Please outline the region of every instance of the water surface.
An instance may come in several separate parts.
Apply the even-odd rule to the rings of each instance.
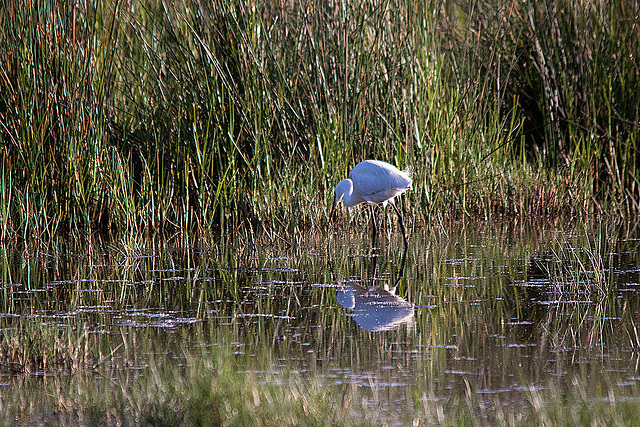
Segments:
[[[618,228],[579,229],[547,223],[533,225],[476,223],[412,230],[408,250],[403,252],[401,236],[384,234],[373,247],[367,233],[349,235],[335,234],[291,246],[266,238],[248,242],[218,237],[203,239],[134,240],[127,244],[107,242],[94,238],[82,243],[63,243],[47,251],[28,249],[7,251],[3,260],[0,323],[4,335],[27,333],[38,325],[86,331],[99,363],[125,366],[144,375],[150,357],[161,355],[176,363],[184,363],[184,350],[230,345],[234,354],[258,358],[268,353],[275,361],[274,370],[320,376],[328,386],[349,384],[357,388],[392,420],[399,419],[407,407],[424,398],[445,402],[456,397],[474,395],[482,405],[524,406],[536,390],[560,390],[577,381],[587,384],[595,399],[607,399],[607,389],[629,399],[637,399],[640,338],[638,233]],[[47,372],[18,372],[5,365],[2,373],[4,393],[16,385],[6,378]]]

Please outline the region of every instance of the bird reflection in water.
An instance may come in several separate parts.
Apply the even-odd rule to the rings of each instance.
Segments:
[[[415,324],[414,313],[414,304],[400,297],[395,294],[399,282],[403,275],[407,249],[404,250],[399,277],[391,287],[386,283],[382,286],[375,284],[367,288],[354,281],[347,280],[338,282],[336,297],[339,304],[343,307],[352,311],[351,316],[358,325],[367,331],[376,332],[394,329],[404,324],[411,327]],[[375,265],[377,257],[373,258],[375,272]]]

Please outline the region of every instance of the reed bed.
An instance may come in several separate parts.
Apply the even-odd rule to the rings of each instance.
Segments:
[[[366,1],[354,5],[344,1],[320,2],[189,1],[172,3],[150,1],[64,2],[21,2],[10,0],[0,10],[0,46],[1,229],[3,237],[51,237],[62,231],[97,228],[127,231],[262,229],[287,235],[323,224],[332,187],[358,160],[376,157],[415,170],[415,190],[407,198],[413,207],[411,220],[419,224],[437,215],[486,217],[566,214],[584,216],[602,212],[631,215],[638,212],[637,143],[640,109],[637,60],[640,55],[638,5],[632,2],[444,2]]]

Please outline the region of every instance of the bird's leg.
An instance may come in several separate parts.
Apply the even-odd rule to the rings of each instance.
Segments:
[[[398,217],[400,227],[403,235],[405,248],[406,249],[408,245],[408,241],[406,235],[405,229],[403,221],[403,218],[400,212],[393,202],[392,201],[391,205],[395,211]]]
[[[378,255],[373,253],[372,252],[371,260],[372,264],[371,265],[371,271],[370,280],[371,284],[370,288],[374,286],[376,282],[378,262]]]
[[[371,211],[371,215],[373,228],[373,233],[372,244],[375,245],[377,234],[377,224],[376,224],[374,208],[373,204],[370,204],[369,206]]]
[[[405,246],[403,252],[400,270],[399,271],[398,276],[393,286],[394,292],[397,287],[402,277],[403,279],[406,260],[407,250],[408,249],[406,245]]]

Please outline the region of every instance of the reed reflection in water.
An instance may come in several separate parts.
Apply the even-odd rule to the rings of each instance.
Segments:
[[[408,250],[398,253],[398,244],[382,241],[382,247],[372,247],[368,239],[333,236],[333,240],[311,240],[295,247],[262,244],[242,245],[221,239],[184,241],[138,239],[125,246],[111,243],[64,247],[48,254],[8,251],[4,257],[0,322],[7,349],[25,344],[24,337],[52,337],[51,344],[82,342],[84,365],[138,370],[143,378],[150,359],[173,367],[176,354],[206,355],[210,348],[229,349],[242,372],[250,372],[260,383],[267,375],[294,374],[321,379],[331,386],[348,386],[369,397],[376,407],[395,415],[400,404],[415,404],[416,397],[441,401],[471,394],[487,407],[497,400],[514,408],[526,407],[531,390],[562,389],[585,383],[586,391],[611,389],[619,397],[635,399],[640,393],[637,316],[640,311],[640,241],[635,233],[614,230],[602,238],[587,230],[481,225],[414,232]],[[9,395],[14,385],[6,383],[0,391]],[[42,370],[40,360],[35,353],[33,369]],[[10,372],[25,371],[23,364]]]

